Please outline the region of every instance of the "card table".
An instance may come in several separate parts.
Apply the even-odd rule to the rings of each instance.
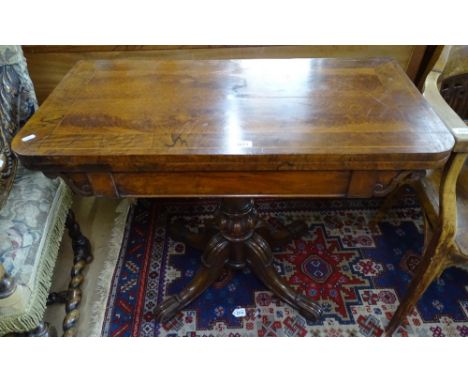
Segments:
[[[279,297],[295,308],[307,319],[316,320],[321,314],[320,305],[291,288],[277,273],[272,264],[273,255],[271,249],[305,233],[308,227],[300,221],[278,229],[259,218],[253,198],[260,196],[289,197],[381,197],[392,191],[403,181],[424,176],[426,170],[442,167],[447,160],[454,144],[453,137],[397,63],[391,58],[367,59],[255,59],[233,60],[82,60],[76,64],[14,139],[13,148],[25,166],[52,177],[61,176],[78,195],[107,197],[217,197],[221,201],[216,216],[196,233],[188,229],[183,221],[174,221],[169,230],[171,237],[202,250],[202,267],[185,289],[164,301],[156,309],[157,320],[166,322],[213,283],[227,264],[237,269],[247,266]]]

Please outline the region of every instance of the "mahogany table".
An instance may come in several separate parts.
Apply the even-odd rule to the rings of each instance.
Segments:
[[[285,59],[185,61],[131,60],[80,61],[66,76],[14,140],[12,147],[26,167],[42,171],[49,176],[61,176],[78,194],[109,197],[222,197],[217,217],[201,233],[195,234],[185,228],[183,222],[174,222],[169,231],[173,238],[203,250],[201,269],[186,289],[156,307],[157,320],[166,321],[203,292],[217,277],[226,263],[237,269],[248,264],[271,290],[309,319],[316,319],[321,313],[320,306],[287,286],[272,266],[271,246],[287,242],[293,235],[301,235],[307,228],[300,221],[282,229],[274,229],[258,218],[252,198],[256,196],[297,197],[365,197],[384,196],[406,178],[422,176],[425,170],[442,167],[455,143],[452,136],[394,60],[385,58],[363,60],[347,59]]]

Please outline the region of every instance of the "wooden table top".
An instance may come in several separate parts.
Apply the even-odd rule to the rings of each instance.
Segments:
[[[79,61],[14,139],[13,148],[27,167],[43,170],[76,171],[88,168],[104,168],[110,171],[132,172],[145,171],[220,171],[361,170],[372,169],[387,170],[424,169],[441,167],[455,143],[452,136],[396,62],[386,58],[370,59],[257,59],[235,60],[113,60]]]

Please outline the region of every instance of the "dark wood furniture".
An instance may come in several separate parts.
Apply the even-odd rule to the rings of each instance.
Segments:
[[[271,59],[267,60],[218,60],[194,61],[126,60],[80,61],[67,75],[15,139],[12,146],[26,167],[40,170],[51,176],[61,175],[73,189],[80,194],[108,197],[193,197],[218,196],[223,198],[217,218],[198,235],[190,234],[179,221],[171,229],[172,234],[192,245],[205,248],[202,269],[186,289],[157,308],[157,317],[163,322],[192,300],[214,281],[225,263],[240,267],[248,263],[269,288],[311,320],[321,313],[319,306],[286,286],[271,265],[270,245],[302,233],[301,223],[276,231],[257,219],[250,196],[298,196],[361,197],[384,196],[405,179],[421,177],[426,169],[439,168],[447,161],[454,143],[452,136],[397,63],[391,59]]]

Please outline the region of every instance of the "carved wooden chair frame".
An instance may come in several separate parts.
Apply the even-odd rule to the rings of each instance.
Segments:
[[[438,193],[429,192],[421,181],[411,183],[415,190],[419,199],[425,216],[426,226],[426,232],[432,231],[432,235],[426,243],[423,256],[404,298],[386,329],[386,334],[391,336],[404,321],[415,305],[431,283],[442,274],[445,269],[449,267],[468,263],[468,255],[457,243],[457,235],[461,234],[457,229],[457,182],[468,155],[468,127],[461,117],[455,112],[453,108],[460,114],[467,112],[468,98],[468,47],[461,47],[445,46],[438,60],[426,79],[423,94],[434,110],[444,122],[454,136],[456,142],[452,153],[441,173]],[[398,190],[386,199],[382,208],[379,212],[376,221],[380,219],[387,208],[391,206]],[[462,118],[467,118],[465,113]]]

